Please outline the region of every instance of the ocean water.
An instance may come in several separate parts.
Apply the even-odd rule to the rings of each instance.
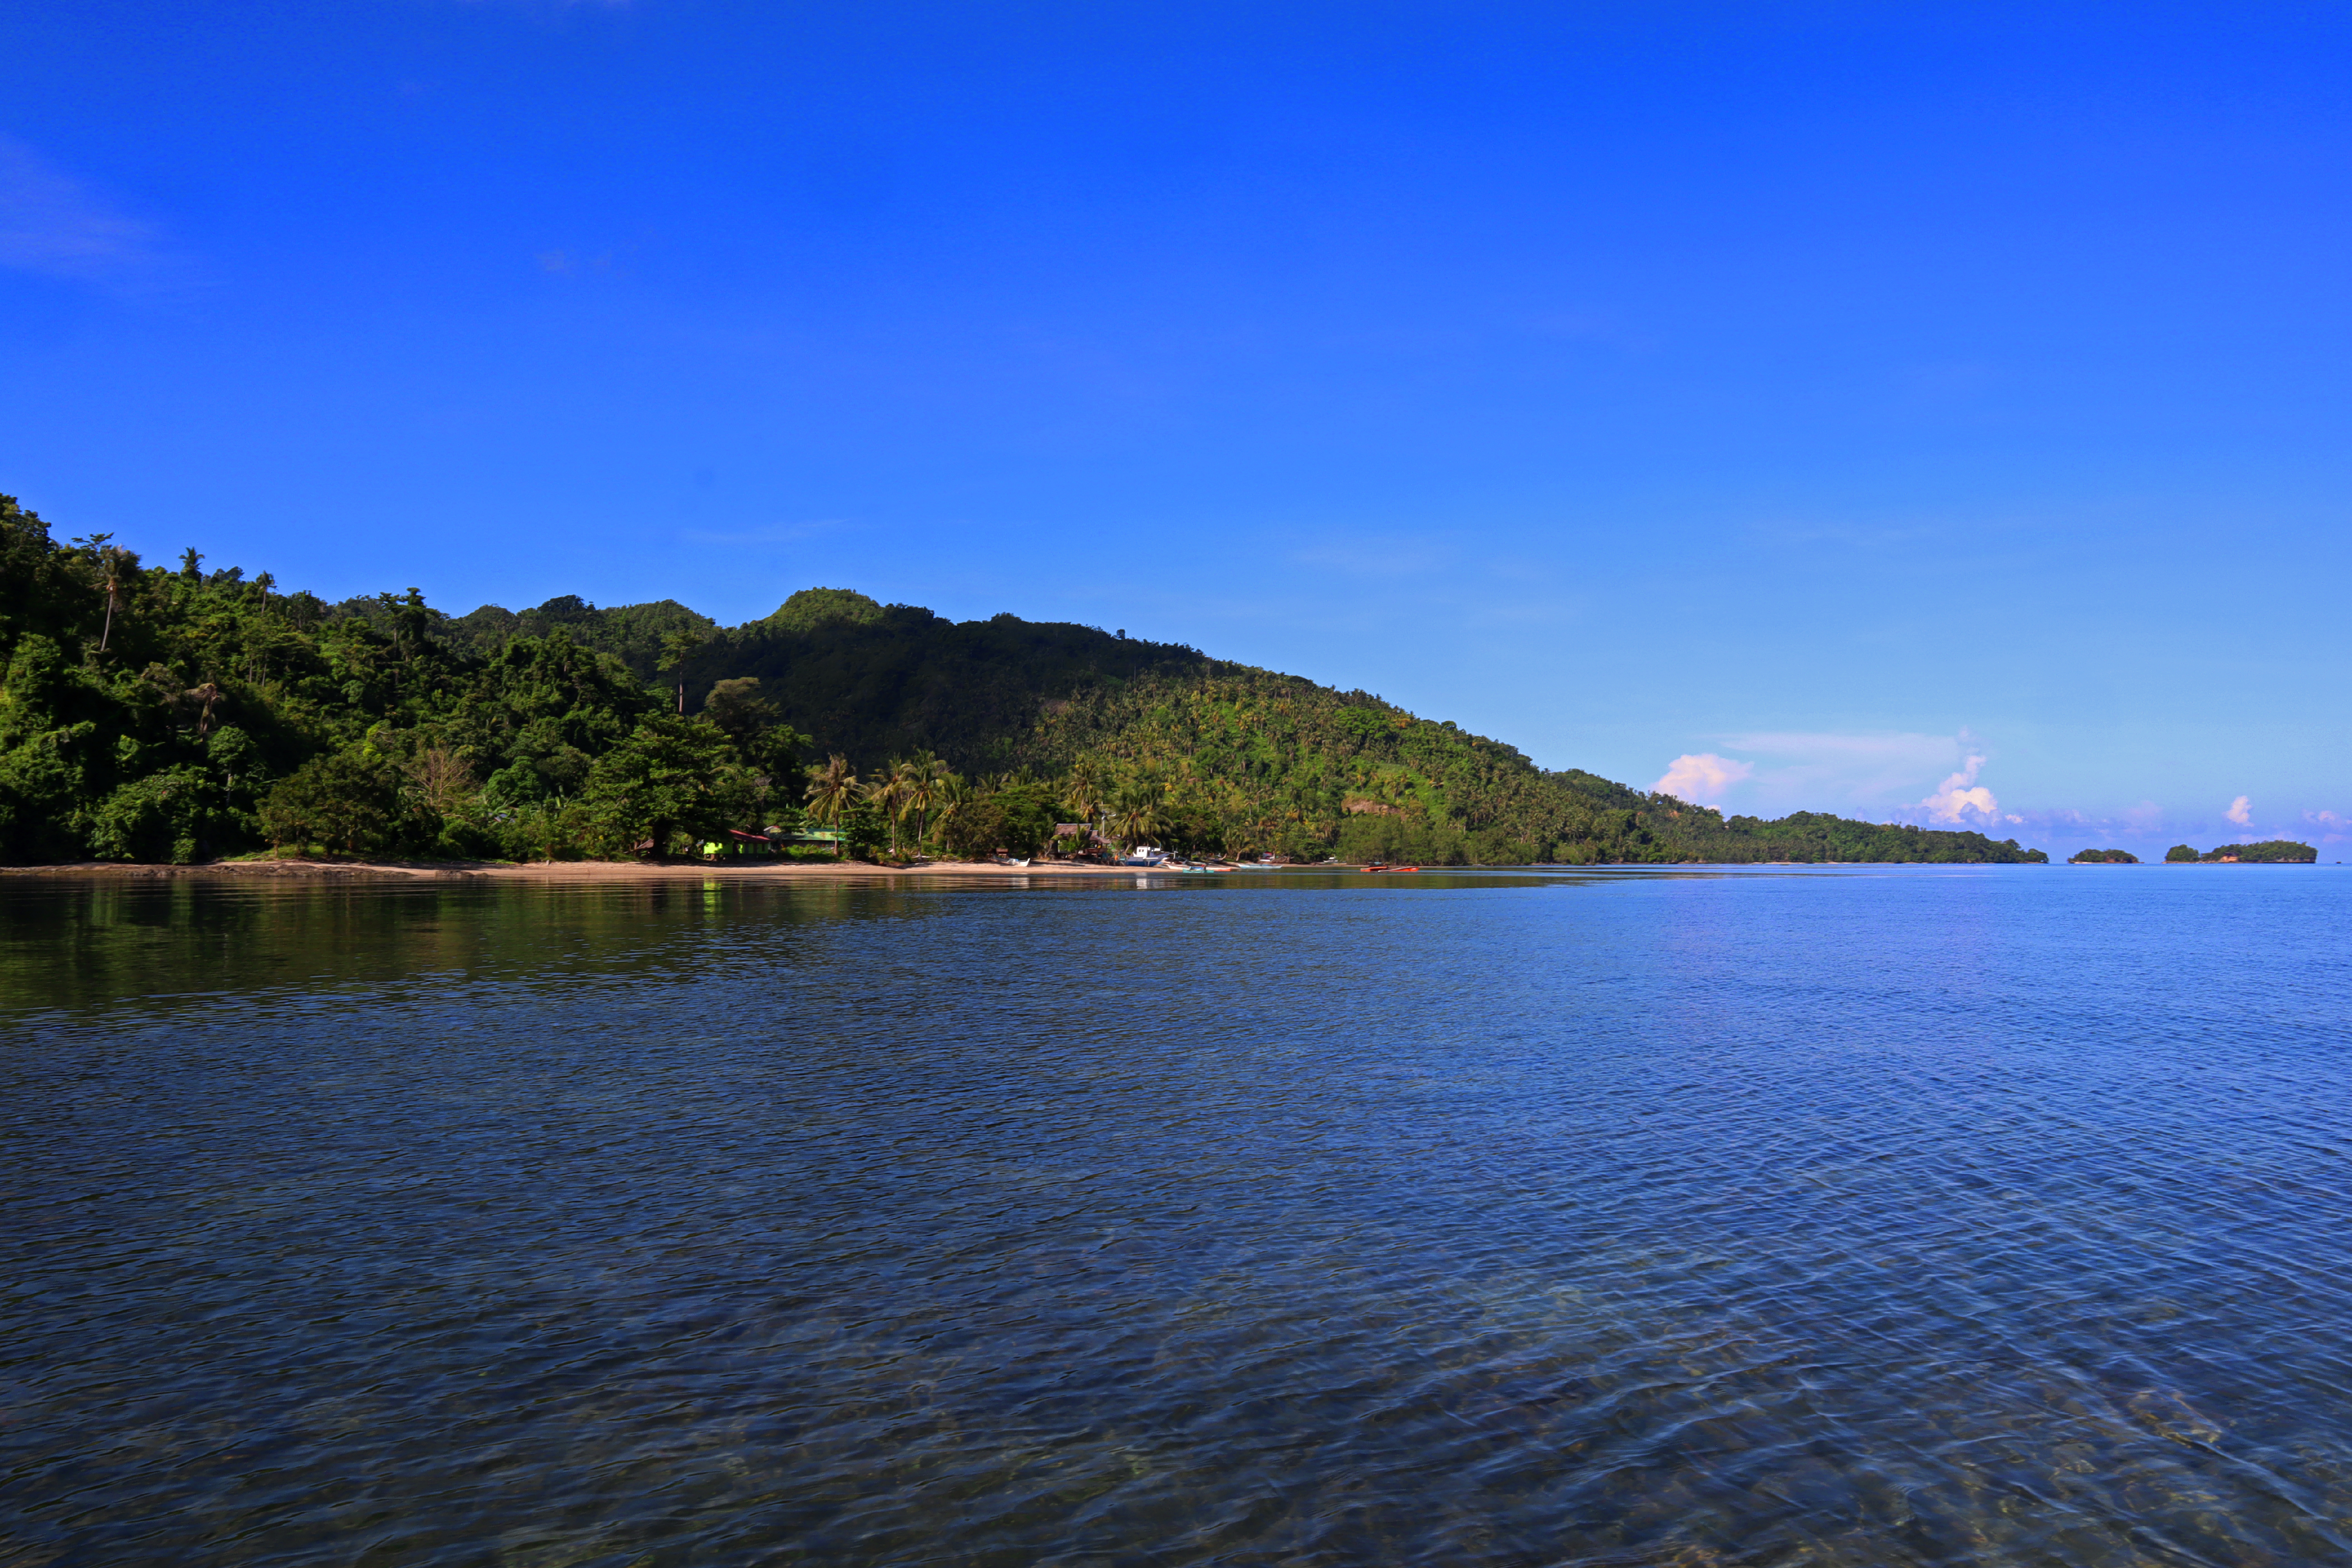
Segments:
[[[1115,885],[137,886],[8,881],[0,888],[0,1558],[14,1564],[2286,1564],[2352,1563],[2352,880],[2334,868],[2048,868],[1123,880]]]

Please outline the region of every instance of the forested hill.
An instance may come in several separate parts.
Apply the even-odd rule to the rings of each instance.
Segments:
[[[675,851],[705,836],[797,821],[819,772],[818,808],[863,846],[1034,849],[1061,820],[1088,819],[1121,841],[1145,837],[1181,848],[1450,863],[2042,859],[2012,842],[1802,814],[1764,823],[1641,793],[1579,771],[1544,772],[1509,747],[1355,693],[1085,626],[998,617],[964,624],[840,589],[804,589],[763,620],[728,629],[674,602],[602,609],[569,596],[519,613],[489,605],[453,618],[409,591],[331,604],[187,552],[176,568],[147,566],[103,535],[59,543],[38,517],[0,500],[0,860],[204,859],[271,845],[368,854],[553,857]]]

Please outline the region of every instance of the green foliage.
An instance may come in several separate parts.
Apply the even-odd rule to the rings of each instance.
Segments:
[[[273,788],[259,812],[262,829],[275,847],[300,849],[313,845],[352,855],[384,853],[397,847],[402,837],[402,795],[399,773],[379,756],[356,749],[314,757]]]
[[[845,835],[846,851],[851,858],[869,861],[877,859],[890,843],[890,828],[880,811],[870,802],[859,798],[847,804],[839,814],[835,826]]]
[[[799,774],[801,752],[811,744],[811,738],[783,723],[778,707],[764,695],[757,677],[724,679],[714,683],[701,703],[701,711],[724,731],[748,763],[772,778],[786,779]]]
[[[89,845],[97,858],[186,864],[211,858],[218,844],[241,842],[250,837],[251,822],[231,809],[217,778],[206,769],[188,764],[176,764],[119,785],[89,813]]]
[[[782,820],[805,800],[813,820],[847,831],[853,854],[937,843],[952,852],[1034,854],[1052,842],[1055,821],[1079,819],[1123,843],[1155,842],[1181,850],[1444,864],[2046,859],[2013,841],[1799,813],[1768,823],[1635,791],[1580,771],[1545,772],[1512,748],[1353,693],[1081,626],[994,618],[961,624],[840,589],[803,590],[767,620],[726,631],[674,602],[603,609],[566,596],[517,615],[490,605],[452,620],[411,588],[330,605],[185,553],[177,571],[145,567],[102,535],[58,545],[38,518],[0,497],[0,859],[204,858],[269,842],[356,852],[561,858],[625,854]],[[695,715],[677,713],[678,688],[703,694]],[[820,740],[831,760],[803,770]]]
[[[794,593],[760,625],[772,632],[806,632],[833,622],[868,623],[881,620],[884,607],[867,595],[847,589],[813,587]]]
[[[572,595],[562,595],[520,613],[485,605],[463,617],[439,624],[436,633],[453,645],[481,656],[492,655],[510,642],[561,636],[579,647],[614,657],[640,684],[656,679],[674,638],[697,646],[718,630],[716,623],[671,600],[602,608]],[[366,601],[353,601],[335,610],[366,614]]]
[[[764,793],[739,760],[726,733],[709,720],[656,713],[594,762],[583,798],[594,822],[601,848],[608,855],[669,853],[681,835],[691,840],[719,836],[757,817]]]
[[[2084,848],[2069,857],[2069,864],[2138,864],[2137,857],[2120,849],[2099,849]]]
[[[1003,806],[996,800],[983,796],[971,801],[954,813],[943,826],[941,837],[946,853],[958,859],[980,859],[1004,847],[1010,833],[1010,822]]]
[[[2315,847],[2293,841],[2272,840],[2247,844],[2225,845],[2206,853],[2200,858],[2207,862],[2220,862],[2226,859],[2247,863],[2312,863],[2316,861],[2317,852]]]
[[[1200,670],[1208,663],[1193,649],[1126,639],[1084,626],[1028,623],[1010,616],[957,624],[919,607],[892,605],[866,613],[780,626],[773,618],[719,634],[690,656],[679,670],[690,691],[706,690],[720,679],[754,677],[785,724],[844,755],[862,773],[892,760],[935,752],[969,777],[1013,769],[1024,761],[1024,742],[1042,709],[1083,691],[1119,687],[1159,668]]]
[[[2200,853],[2189,845],[2183,844],[2174,846],[2167,851],[2164,858],[2167,863],[2193,863],[2200,859]]]

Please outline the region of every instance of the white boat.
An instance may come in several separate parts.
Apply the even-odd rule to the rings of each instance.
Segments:
[[[1127,867],[1160,867],[1168,858],[1167,852],[1153,847],[1139,845],[1129,854],[1119,860],[1118,864]]]

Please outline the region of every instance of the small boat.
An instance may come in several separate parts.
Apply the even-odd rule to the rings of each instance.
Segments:
[[[1367,874],[1385,873],[1391,868],[1384,863],[1374,862],[1364,865],[1360,869]]]

